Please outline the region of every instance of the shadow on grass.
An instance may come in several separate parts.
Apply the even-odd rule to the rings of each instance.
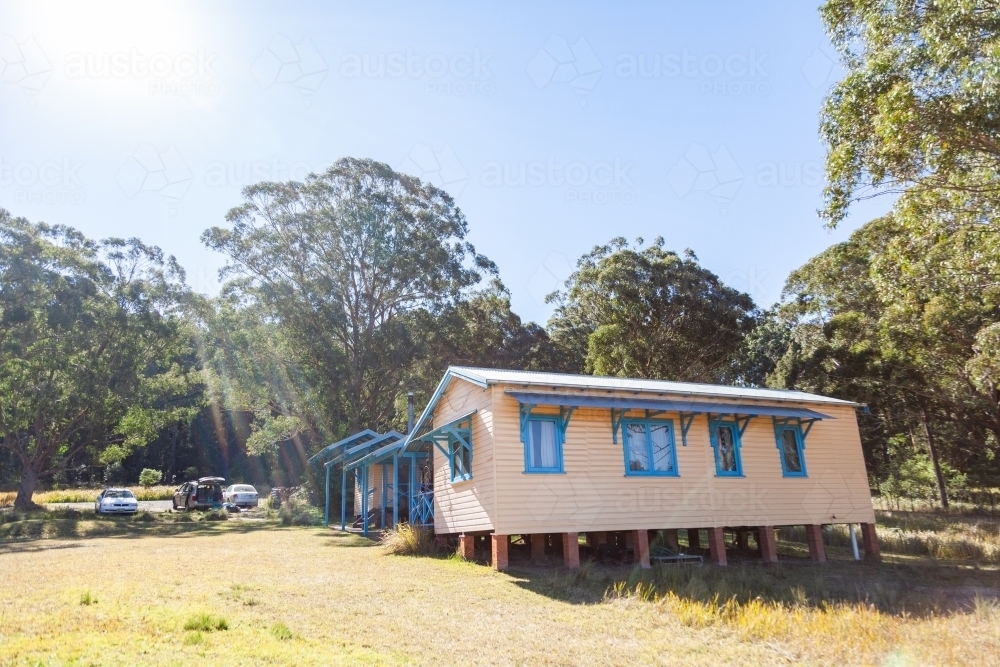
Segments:
[[[789,559],[773,566],[751,561],[738,561],[726,567],[687,565],[658,565],[650,569],[585,561],[578,570],[531,565],[524,561],[512,561],[509,572],[516,585],[540,595],[574,604],[593,604],[615,597],[635,597],[654,602],[672,594],[680,599],[714,606],[730,600],[741,606],[756,601],[784,606],[824,609],[834,605],[862,605],[893,616],[924,616],[970,610],[981,600],[1000,602],[1000,578],[995,571],[973,570],[947,566],[830,561],[823,565]]]
[[[894,616],[927,616],[969,611],[982,602],[995,606],[1000,605],[1000,571],[980,568],[976,566],[924,561],[909,562],[853,562],[848,554],[831,548],[831,560],[821,565],[808,560],[806,546],[783,542],[779,564],[765,565],[749,554],[729,553],[729,567],[717,567],[707,562],[703,565],[658,565],[649,570],[636,567],[622,554],[621,559],[604,557],[601,561],[593,560],[590,550],[581,546],[582,566],[574,571],[563,567],[560,549],[552,549],[543,563],[532,562],[528,545],[510,545],[508,574],[515,585],[542,596],[572,604],[595,604],[619,597],[632,597],[654,602],[670,596],[714,607],[730,601],[737,606],[760,603],[822,611],[836,605],[861,606]],[[488,565],[489,552],[477,548],[477,563]],[[442,552],[422,558],[448,559],[452,552]]]
[[[377,547],[380,545],[380,536],[372,532],[367,538],[363,534],[331,528],[319,531],[315,533],[316,536],[327,540],[327,546],[342,548]]]
[[[81,540],[103,537],[134,538],[157,537],[183,537],[206,536],[283,529],[277,521],[263,519],[236,518],[213,521],[207,515],[139,513],[133,516],[97,516],[73,510],[34,511],[25,515],[5,514],[0,518],[0,554],[17,551],[50,549],[58,546],[41,546],[42,541],[53,539],[66,540]]]

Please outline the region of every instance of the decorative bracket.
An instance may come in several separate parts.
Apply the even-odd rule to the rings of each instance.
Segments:
[[[687,436],[691,426],[692,426],[694,419],[698,413],[693,412],[689,413],[685,412],[679,412],[682,436],[682,445],[687,447]]]
[[[622,425],[622,423],[626,410],[611,408],[611,416],[612,434],[613,444],[618,444],[618,432]]]

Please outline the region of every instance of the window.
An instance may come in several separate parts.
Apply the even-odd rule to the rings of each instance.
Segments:
[[[710,425],[711,442],[714,450],[717,476],[743,476],[740,452],[740,439],[738,426],[735,422],[713,421]]]
[[[677,476],[676,454],[672,420],[648,420],[640,421],[624,420],[626,468],[626,475],[662,475]]]
[[[451,472],[451,482],[468,480],[472,478],[472,460],[471,437],[467,439],[459,437],[453,433],[448,433],[449,453],[449,457]]]
[[[544,417],[532,416],[527,419],[525,450],[525,472],[534,473],[563,473],[562,441],[559,420],[555,417]]]
[[[804,445],[804,438],[800,426],[796,424],[775,426],[777,444],[784,476],[788,477],[807,476],[803,455]]]

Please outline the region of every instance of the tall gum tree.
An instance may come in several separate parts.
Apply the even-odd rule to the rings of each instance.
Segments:
[[[469,229],[464,215],[446,192],[370,159],[343,158],[322,174],[310,174],[303,182],[261,183],[244,189],[245,203],[227,213],[228,228],[214,227],[202,234],[203,243],[229,258],[221,274],[230,280],[224,292],[258,309],[261,316],[278,326],[290,363],[309,369],[316,384],[310,390],[319,400],[298,414],[289,406],[263,411],[256,426],[258,432],[295,438],[296,424],[326,438],[345,425],[350,432],[364,427],[385,428],[395,423],[397,402],[416,344],[403,316],[419,309],[433,313],[455,303],[486,275],[495,275],[496,267],[465,240]]]

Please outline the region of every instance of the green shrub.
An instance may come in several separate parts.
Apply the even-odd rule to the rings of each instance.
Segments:
[[[144,468],[139,475],[139,484],[144,487],[151,487],[156,485],[162,480],[162,473],[159,471],[154,469]]]
[[[215,616],[207,613],[203,613],[191,617],[187,620],[184,626],[184,630],[189,631],[193,631],[208,632],[229,630],[228,622],[224,618]]]

